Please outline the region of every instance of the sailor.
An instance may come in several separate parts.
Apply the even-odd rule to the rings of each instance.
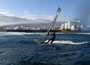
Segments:
[[[51,42],[50,43],[52,44],[56,37],[55,32],[56,31],[52,32],[51,33],[52,37],[49,39],[47,43]]]

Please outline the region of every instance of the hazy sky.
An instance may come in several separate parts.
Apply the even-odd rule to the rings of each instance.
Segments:
[[[0,0],[0,25],[14,24],[25,23],[40,23],[38,22],[43,23],[51,22],[51,19],[52,21],[56,13],[58,7],[60,7],[62,9],[60,15],[58,19],[58,22],[68,21],[69,20],[73,21],[80,18],[82,19],[84,17],[84,15],[82,15],[83,17],[81,17],[81,14],[84,12],[87,12],[87,9],[82,7],[86,6],[84,7],[90,6],[86,4],[89,4],[90,2],[89,0]]]

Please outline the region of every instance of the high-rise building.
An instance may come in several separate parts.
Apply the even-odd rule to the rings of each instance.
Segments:
[[[68,29],[68,23],[65,23],[65,29]]]
[[[79,27],[83,28],[85,26],[82,25]]]
[[[71,27],[70,26],[70,22],[69,20],[66,24],[65,22],[65,29],[70,29]]]
[[[65,29],[65,27],[63,23],[61,26],[61,30]]]
[[[70,21],[68,21],[68,29],[70,29]]]
[[[66,29],[71,29],[70,21],[69,21],[66,23],[61,25],[61,30]]]
[[[71,27],[71,31],[72,29],[74,32],[75,28],[75,25],[72,25]]]

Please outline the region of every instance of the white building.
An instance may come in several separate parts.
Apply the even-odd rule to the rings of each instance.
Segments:
[[[68,29],[72,28],[70,26],[70,21],[68,21]]]
[[[79,27],[83,28],[85,26],[82,25]]]
[[[72,25],[71,27],[71,31],[72,29],[74,32],[75,28],[75,25]]]
[[[65,29],[65,27],[63,23],[61,26],[61,30]]]
[[[65,23],[65,29],[68,29],[68,23]]]
[[[70,22],[69,20],[66,24],[65,22],[65,29],[71,29]]]
[[[61,25],[61,30],[66,29],[71,29],[70,21],[69,21],[66,23]]]

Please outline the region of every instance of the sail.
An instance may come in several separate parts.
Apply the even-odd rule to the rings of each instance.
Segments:
[[[56,11],[56,16],[55,16],[51,26],[47,32],[43,41],[45,41],[45,40],[49,34],[50,30],[53,28],[56,21],[58,17],[61,10],[61,8],[58,8],[57,13]]]

